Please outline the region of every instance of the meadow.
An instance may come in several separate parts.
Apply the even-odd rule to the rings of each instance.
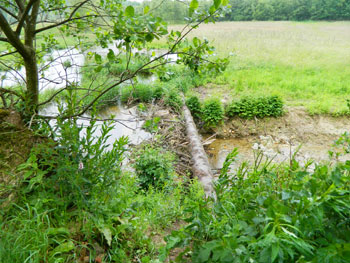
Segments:
[[[348,84],[350,80],[350,69],[349,65],[350,57],[350,22],[221,22],[214,24],[203,24],[190,35],[209,39],[215,47],[218,56],[230,56],[230,63],[226,71],[221,75],[209,80],[210,84],[206,85],[210,93],[220,98],[223,94],[227,94],[231,97],[236,98],[247,96],[276,95],[280,96],[288,106],[303,106],[312,114],[342,114],[348,111],[347,101],[350,88]],[[181,29],[182,25],[171,26],[172,29]]]

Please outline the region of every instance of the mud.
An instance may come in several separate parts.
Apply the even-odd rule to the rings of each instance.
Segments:
[[[349,119],[345,117],[317,116],[311,116],[301,107],[286,108],[287,113],[282,118],[275,118],[248,120],[238,119],[226,120],[224,125],[215,130],[216,135],[214,141],[205,147],[211,164],[214,169],[220,169],[228,153],[232,151],[236,146],[241,154],[238,156],[237,165],[243,161],[253,162],[254,155],[258,149],[262,151],[265,156],[269,158],[274,158],[274,162],[288,162],[295,153],[295,159],[305,164],[308,160],[313,160],[317,163],[329,160],[329,150],[336,150],[333,146],[334,142],[345,132],[350,131],[350,123]],[[341,160],[350,159],[350,156],[344,155]],[[203,136],[208,138],[208,135]]]

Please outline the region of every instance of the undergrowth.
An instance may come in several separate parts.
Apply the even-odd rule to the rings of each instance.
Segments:
[[[334,166],[326,165],[316,165],[314,170],[308,169],[312,162],[302,166],[293,159],[289,165],[269,167],[270,162],[256,162],[251,168],[246,162],[234,172],[230,174],[228,167],[235,159],[238,152],[236,148],[227,158],[220,176],[215,185],[216,199],[211,198],[197,202],[193,202],[187,211],[188,215],[186,226],[167,237],[167,244],[164,250],[164,255],[176,247],[181,247],[183,252],[177,257],[177,262],[259,262],[263,263],[274,262],[349,262],[350,258],[350,162],[338,163]]]

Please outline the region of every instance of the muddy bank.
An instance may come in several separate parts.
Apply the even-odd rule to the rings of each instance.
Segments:
[[[350,123],[349,118],[343,117],[319,116],[311,116],[301,107],[289,107],[286,114],[280,118],[272,118],[249,120],[238,119],[226,120],[225,124],[215,130],[216,135],[215,140],[205,147],[209,157],[212,167],[217,169],[221,168],[227,154],[236,147],[239,148],[240,155],[237,162],[254,161],[254,150],[260,149],[266,157],[273,158],[277,162],[289,161],[292,155],[297,152],[295,156],[297,160],[304,163],[311,158],[317,162],[329,160],[329,156],[328,152],[336,140],[345,132],[350,130]],[[343,159],[349,158],[344,156]]]

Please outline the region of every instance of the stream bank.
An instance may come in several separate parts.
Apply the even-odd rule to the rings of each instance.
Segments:
[[[348,118],[344,117],[334,117],[322,115],[311,116],[303,107],[287,107],[285,116],[277,118],[270,118],[250,120],[246,120],[237,118],[225,121],[223,125],[215,129],[213,134],[207,135],[203,135],[204,139],[216,134],[216,135],[210,139],[209,144],[205,146],[211,164],[214,169],[220,169],[228,153],[237,147],[240,153],[236,164],[237,166],[244,161],[252,162],[254,159],[254,151],[260,149],[267,158],[274,158],[275,163],[285,162],[289,162],[292,155],[296,152],[295,159],[303,163],[311,159],[316,162],[329,161],[329,156],[328,151],[332,150],[334,142],[344,133],[350,130],[350,123]],[[341,157],[341,161],[350,157],[346,155]]]

